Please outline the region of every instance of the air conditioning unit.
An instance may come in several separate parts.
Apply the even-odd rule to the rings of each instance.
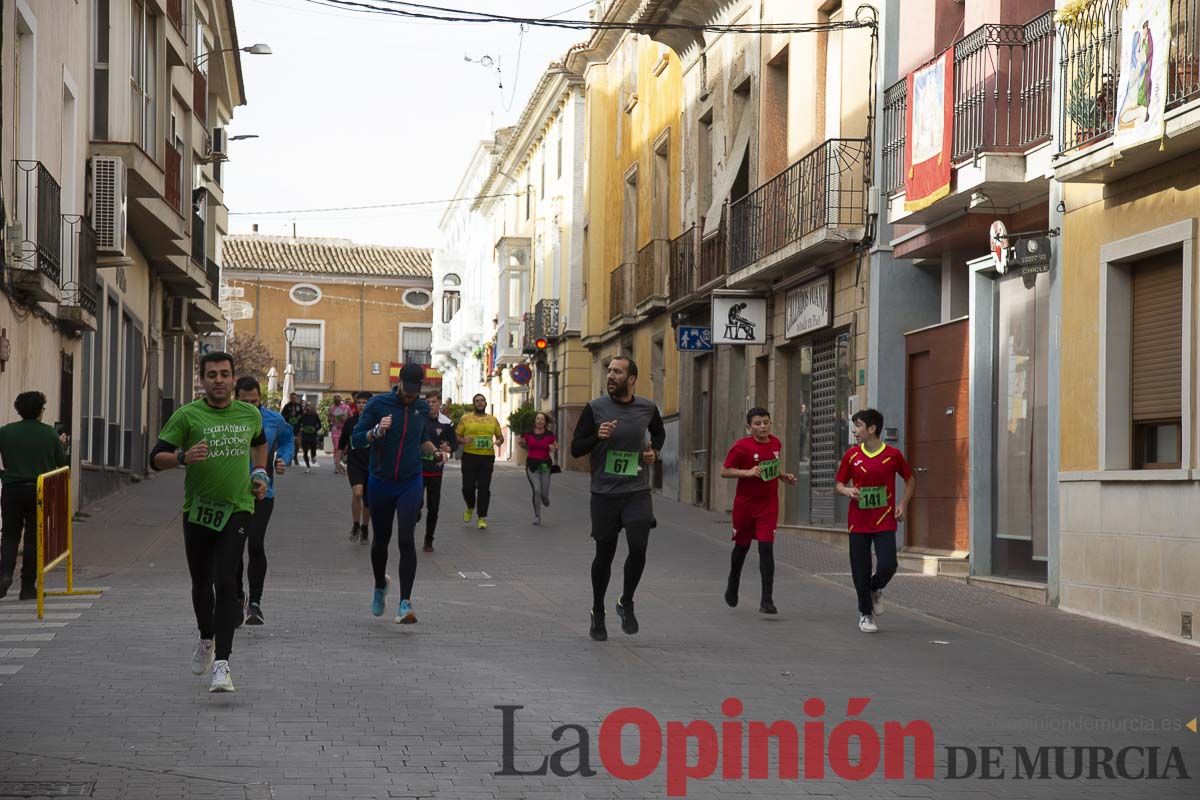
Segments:
[[[188,299],[181,297],[169,297],[168,302],[167,318],[165,321],[165,331],[173,333],[184,333],[188,330],[187,325]]]
[[[127,191],[126,170],[122,157],[94,156],[91,160],[92,223],[97,235],[98,253],[124,255],[127,223]]]
[[[226,131],[221,127],[216,127],[212,129],[211,138],[211,151],[210,156],[213,161],[225,160],[227,157],[227,138]]]

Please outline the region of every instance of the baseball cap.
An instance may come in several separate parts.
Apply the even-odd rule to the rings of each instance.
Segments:
[[[421,391],[425,377],[425,371],[419,364],[409,363],[403,366],[400,372],[400,384],[402,392],[411,393],[418,393]]]

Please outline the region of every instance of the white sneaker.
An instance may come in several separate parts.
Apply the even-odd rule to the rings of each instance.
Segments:
[[[218,660],[213,663],[211,671],[212,678],[209,690],[212,693],[234,692],[236,691],[231,679],[229,663],[225,660]]]
[[[864,633],[878,633],[878,628],[871,615],[860,615],[859,630]]]
[[[884,613],[884,603],[881,590],[872,592],[872,616],[878,616]]]
[[[212,666],[215,652],[215,645],[213,639],[198,639],[193,654],[191,662],[191,670],[194,675],[202,675]]]
[[[305,469],[305,473],[307,474],[311,474],[311,469],[310,467],[306,467]]]

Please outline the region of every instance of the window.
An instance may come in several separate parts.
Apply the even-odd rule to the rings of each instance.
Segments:
[[[156,113],[155,104],[157,69],[157,19],[146,7],[141,0],[134,0],[132,6],[131,47],[132,129],[139,145],[146,152],[152,156],[156,155]]]
[[[563,145],[562,134],[560,130],[557,140],[557,178],[561,179],[563,172]]]
[[[405,305],[411,308],[418,309],[426,309],[432,302],[432,296],[429,291],[421,289],[409,289],[404,292],[402,299]]]
[[[297,384],[308,385],[321,383],[323,374],[322,352],[323,332],[321,323],[303,322],[290,322],[289,324],[296,328],[296,334],[289,350],[289,358],[294,370]]]
[[[442,308],[441,321],[444,323],[449,323],[457,313],[460,307],[461,301],[460,291],[455,290],[444,290],[442,296]]]
[[[322,300],[322,293],[319,287],[309,284],[297,284],[291,288],[289,294],[292,301],[297,304],[303,306],[309,306],[314,305]]]
[[[412,363],[426,365],[431,363],[432,330],[428,328],[410,327],[401,327],[401,359],[403,363]]]
[[[1181,466],[1182,442],[1181,396],[1183,276],[1180,252],[1176,251],[1138,262],[1132,267],[1131,288],[1131,412],[1133,447],[1133,467],[1137,469],[1176,468]]]
[[[94,103],[93,110],[93,139],[102,141],[109,139],[109,72],[110,50],[110,0],[94,0],[93,80]]]

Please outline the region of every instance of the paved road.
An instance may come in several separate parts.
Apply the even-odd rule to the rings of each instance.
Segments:
[[[462,525],[457,471],[448,475],[437,553],[421,556],[414,601],[421,623],[402,627],[368,613],[372,585],[366,548],[348,542],[348,494],[343,478],[330,475],[326,464],[311,476],[296,471],[283,478],[270,534],[265,627],[238,631],[232,663],[237,694],[211,696],[187,668],[194,635],[179,525],[180,473],[159,476],[101,503],[78,526],[81,583],[108,587],[102,597],[56,601],[47,622],[36,626],[30,605],[0,600],[0,797],[77,789],[98,798],[657,798],[683,788],[689,797],[1200,797],[1200,737],[1181,726],[1200,712],[1200,650],[1024,603],[943,579],[901,573],[894,581],[879,636],[859,634],[844,552],[790,538],[781,543],[774,619],[756,613],[757,556],[748,559],[742,607],[729,610],[721,600],[728,556],[727,519],[660,499],[647,572],[637,600],[642,634],[626,638],[611,612],[609,643],[587,639],[589,543],[586,481],[579,475],[558,475],[543,528],[529,526],[527,484],[518,470],[500,467],[488,532]],[[1157,747],[1158,770],[1178,778],[1172,746],[1191,780],[1139,780],[1101,779],[1085,781],[1015,779],[1021,747]],[[751,721],[823,722],[829,751],[822,779],[805,778],[805,755],[822,749],[802,734],[799,780],[779,776],[798,757],[769,758],[769,780],[721,772],[738,764],[737,736],[725,736],[724,722],[749,735]],[[885,731],[885,721],[927,720],[935,738],[933,780],[914,780],[911,743],[902,780],[885,779],[883,763],[864,780],[853,779],[861,741],[844,735]],[[512,768],[525,772],[587,735],[590,776],[578,775],[579,747],[561,756],[558,774],[499,776],[506,749],[501,705],[514,706]],[[661,751],[639,751],[635,726],[612,738],[601,721],[623,706],[645,708],[665,733]],[[980,747],[1005,747],[998,760],[1004,779],[981,780]],[[973,750],[974,777],[948,779],[950,751],[961,773],[966,750]],[[648,758],[645,778],[614,770],[617,751],[629,766]],[[1126,774],[1146,768],[1150,754],[1126,750]],[[844,728],[855,696],[871,700],[854,714],[871,725]],[[682,781],[688,764],[702,773],[712,759],[713,778]],[[721,703],[732,696],[744,707],[725,715]],[[1065,768],[1070,774],[1076,751],[1067,749]],[[699,723],[685,731],[667,721]],[[824,700],[824,714],[804,701]]]

